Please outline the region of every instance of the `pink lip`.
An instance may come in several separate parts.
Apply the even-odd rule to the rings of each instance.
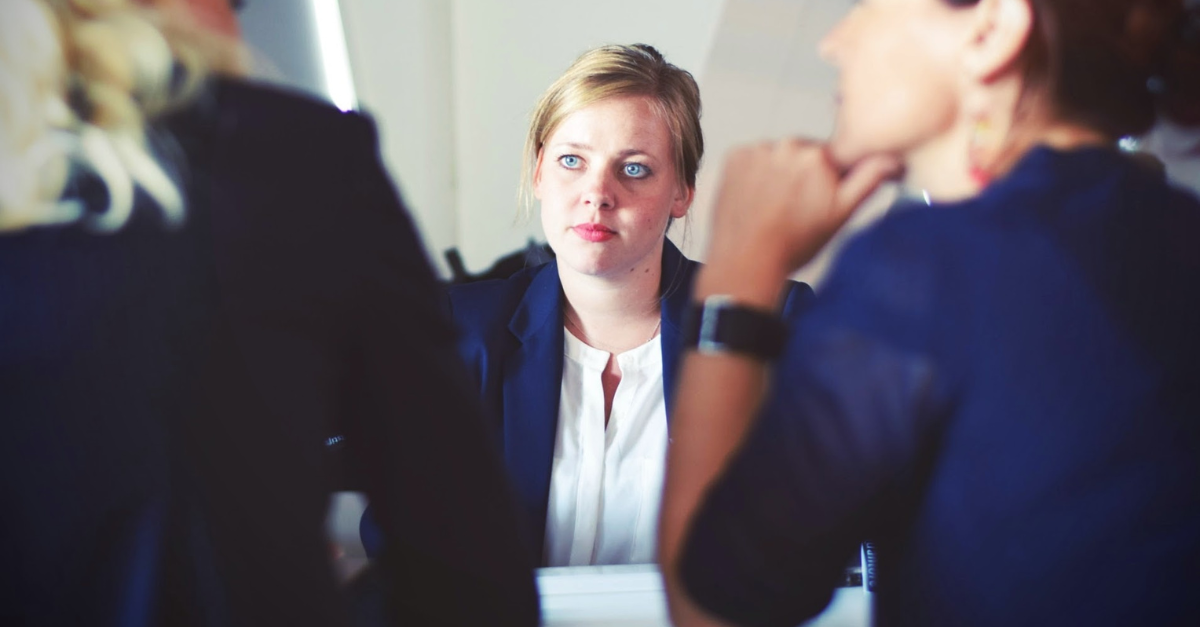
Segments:
[[[615,237],[616,232],[602,225],[593,223],[575,225],[572,229],[580,238],[590,242],[603,242]]]

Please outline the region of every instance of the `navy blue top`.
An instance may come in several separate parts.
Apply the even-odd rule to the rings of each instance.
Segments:
[[[699,510],[682,557],[682,577],[691,595],[710,611],[744,625],[795,625],[824,608],[847,556],[865,539],[875,540],[878,560],[875,621],[882,625],[1200,625],[1200,304],[1200,203],[1114,151],[1092,148],[1064,154],[1039,147],[978,198],[953,206],[899,207],[849,245],[808,316],[793,331],[775,384],[747,442]]]
[[[539,614],[533,572],[501,465],[453,347],[453,329],[437,304],[440,291],[413,225],[380,163],[374,126],[366,118],[297,96],[232,81],[218,81],[194,104],[153,130],[173,144],[188,202],[187,225],[171,232],[146,198],[140,196],[131,222],[116,234],[98,235],[77,224],[0,233],[0,624],[121,626],[338,625],[352,620],[335,582],[325,524],[331,490],[348,482],[370,494],[389,543],[364,591],[384,597],[358,607],[366,615],[417,625],[535,625]],[[98,200],[104,191],[85,184],[68,192]],[[337,457],[325,447],[330,433],[346,435]]]

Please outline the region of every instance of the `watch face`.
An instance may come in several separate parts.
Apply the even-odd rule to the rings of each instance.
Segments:
[[[732,298],[727,295],[714,295],[706,299],[701,308],[699,327],[699,335],[696,349],[703,353],[722,352],[728,349],[718,340],[718,332],[723,318],[722,313],[732,304]]]

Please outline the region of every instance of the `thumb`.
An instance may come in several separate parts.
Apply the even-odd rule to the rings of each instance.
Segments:
[[[893,157],[887,156],[871,156],[854,165],[842,179],[837,190],[835,201],[838,207],[847,213],[851,212],[856,208],[879,187],[882,182],[894,176],[899,172],[901,165],[899,161]]]

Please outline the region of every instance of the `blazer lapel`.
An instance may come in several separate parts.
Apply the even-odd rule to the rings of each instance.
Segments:
[[[564,348],[562,321],[561,288],[555,261],[542,268],[530,284],[509,323],[509,329],[518,340],[520,346],[505,360],[503,376],[504,454],[522,504],[529,517],[539,565],[541,560],[560,397]]]
[[[667,418],[670,423],[673,395],[682,348],[682,328],[692,289],[692,279],[696,268],[699,264],[686,258],[668,238],[664,245],[660,288],[662,325],[661,330],[661,347],[662,353],[664,396],[667,408]]]

